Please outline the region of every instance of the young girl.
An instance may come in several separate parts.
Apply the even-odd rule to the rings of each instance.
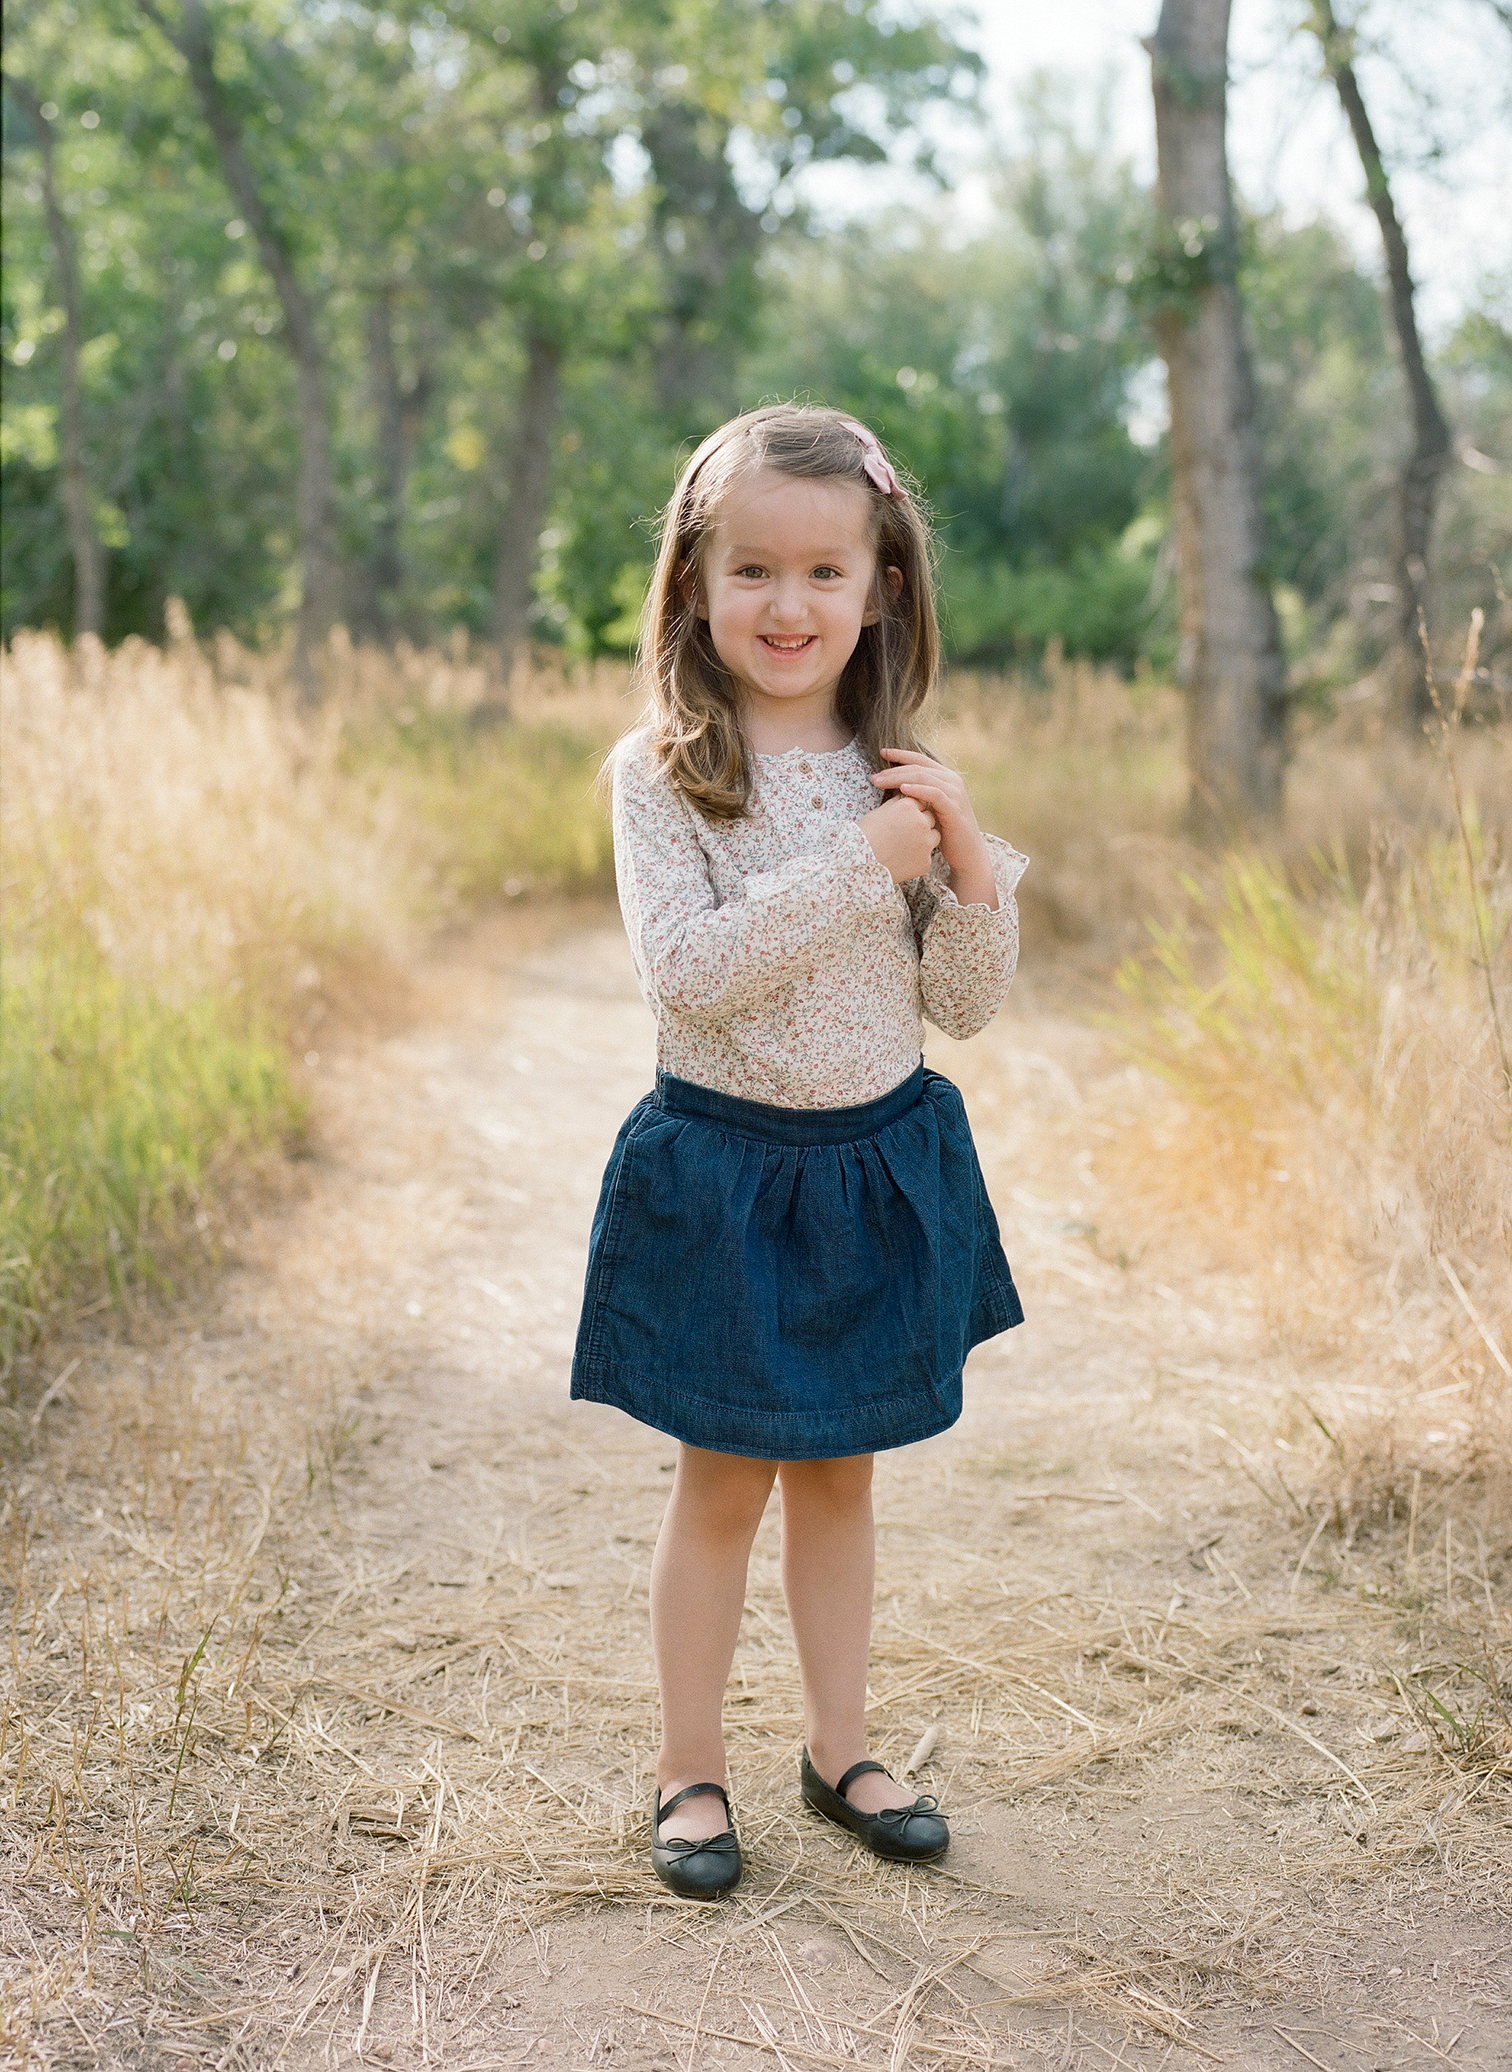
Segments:
[[[666,516],[641,658],[651,709],[612,764],[618,890],[640,984],[658,1022],[658,1079],[618,1134],[594,1221],[572,1396],[611,1404],[680,1442],[675,1478],[651,1568],[651,1619],[664,1723],[651,1840],[655,1871],[677,1893],[710,1897],[731,1889],[742,1869],[726,1788],[721,1706],[744,1602],[748,1555],[775,1479],[781,1491],[783,1581],[801,1670],[807,1740],[799,1778],[805,1801],[885,1858],[929,1861],[949,1847],[945,1817],[867,1758],[865,1705],[874,1562],[872,1455],[942,1432],[960,1416],[962,1363],[973,1345],[1023,1321],[958,1091],[920,1062],[923,1014],[956,1038],[979,1031],[1004,1000],[1017,961],[1016,885],[1026,859],[978,828],[964,780],[920,748],[913,722],[932,686],[939,655],[928,531],[872,432],[830,409],[779,405],[738,417],[707,438],[686,467]]]

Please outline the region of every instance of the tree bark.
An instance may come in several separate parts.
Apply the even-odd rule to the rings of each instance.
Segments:
[[[741,201],[727,159],[728,127],[713,124],[712,135],[704,134],[707,119],[694,105],[670,99],[646,114],[641,139],[651,160],[657,191],[651,224],[664,269],[666,334],[656,360],[658,399],[663,412],[687,435],[706,430],[734,407],[734,364],[737,348],[749,331],[755,307],[755,264],[761,240],[759,219]]]
[[[1426,363],[1415,315],[1415,292],[1405,235],[1395,209],[1382,158],[1350,58],[1352,37],[1339,24],[1329,0],[1315,0],[1310,20],[1350,128],[1366,180],[1366,197],[1380,228],[1386,260],[1390,308],[1411,406],[1413,444],[1402,466],[1397,497],[1395,550],[1397,599],[1396,639],[1391,675],[1415,724],[1431,714],[1432,706],[1418,614],[1425,611],[1433,527],[1439,491],[1452,454],[1451,435]]]
[[[340,612],[340,570],[334,523],[333,473],[325,359],[312,300],[298,278],[289,244],[266,202],[246,153],[242,124],[227,97],[214,63],[213,31],[201,0],[180,0],[180,26],[175,32],[154,0],[137,0],[137,4],[182,55],[217,151],[223,175],[274,284],[284,319],[284,338],[296,367],[299,454],[296,503],[302,565],[302,590],[296,637],[302,666],[335,624]]]
[[[550,496],[551,447],[559,401],[561,344],[549,331],[533,325],[527,337],[527,359],[507,477],[508,492],[501,530],[494,591],[494,634],[505,670],[510,670],[526,651],[529,639],[535,572],[540,536]]]
[[[1179,673],[1187,698],[1191,824],[1208,839],[1231,835],[1279,806],[1283,771],[1284,681],[1278,621],[1263,571],[1265,549],[1253,377],[1241,319],[1233,206],[1226,157],[1226,53],[1230,0],[1164,0],[1151,51],[1158,151],[1158,199],[1168,238],[1167,287],[1155,324],[1169,376],[1180,626]]]
[[[63,209],[56,179],[55,146],[51,124],[43,117],[41,101],[28,82],[8,72],[5,79],[34,125],[40,153],[44,207],[64,312],[61,352],[60,430],[61,434],[60,500],[63,506],[74,569],[73,633],[101,635],[104,621],[105,550],[95,525],[88,471],[80,360],[84,339],[83,308],[72,225]]]
[[[406,572],[401,542],[402,522],[419,421],[431,385],[423,371],[408,391],[403,384],[394,348],[393,319],[394,289],[385,285],[371,292],[367,306],[366,339],[370,399],[374,422],[374,464],[376,499],[373,546],[368,562],[365,605],[370,631],[382,637],[392,633],[396,620],[395,601],[403,587]]]

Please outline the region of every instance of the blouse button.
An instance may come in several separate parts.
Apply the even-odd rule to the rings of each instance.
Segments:
[[[821,796],[816,796],[811,800],[811,804],[814,809],[822,809],[824,802]]]

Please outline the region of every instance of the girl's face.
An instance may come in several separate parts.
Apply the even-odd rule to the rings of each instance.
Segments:
[[[703,549],[697,577],[697,610],[707,620],[716,653],[759,710],[814,713],[828,711],[841,675],[856,646],[861,628],[880,617],[873,596],[876,565],[870,498],[861,487],[840,480],[797,478],[764,468],[736,482]]]

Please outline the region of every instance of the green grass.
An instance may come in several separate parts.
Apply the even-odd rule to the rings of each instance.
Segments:
[[[585,725],[511,721],[479,724],[465,713],[405,713],[351,733],[344,761],[350,771],[395,786],[430,833],[440,894],[448,904],[470,904],[525,892],[576,893],[608,889],[613,883],[612,843],[606,807],[595,791],[600,764],[612,735]]]
[[[176,1003],[113,971],[97,951],[74,941],[11,945],[0,978],[4,1038],[0,1058],[0,1361],[6,1365],[61,1299],[168,1280],[170,1259],[219,1170],[234,1156],[288,1141],[298,1133],[304,1114],[282,1047],[231,999],[201,994]]]
[[[1313,883],[1305,887],[1262,855],[1231,851],[1223,860],[1221,883],[1211,892],[1186,879],[1192,918],[1170,925],[1148,922],[1153,956],[1125,960],[1117,975],[1122,989],[1139,1011],[1134,1025],[1145,1058],[1185,1091],[1203,1098],[1252,1098],[1265,1087],[1304,1107],[1322,1108],[1346,1085],[1361,1108],[1393,1109],[1421,1039],[1401,1015],[1409,993],[1435,1004],[1429,1032],[1439,1036],[1454,1011],[1464,1016],[1466,1034],[1455,1047],[1461,1064],[1484,1049],[1483,1080],[1492,1085],[1491,1023],[1484,1011],[1478,945],[1489,944],[1494,979],[1512,928],[1512,884],[1505,866],[1492,866],[1473,821],[1475,880],[1467,880],[1458,844],[1433,837],[1378,852],[1362,888],[1341,859],[1314,862]],[[1390,1062],[1412,1037],[1399,1072]]]

